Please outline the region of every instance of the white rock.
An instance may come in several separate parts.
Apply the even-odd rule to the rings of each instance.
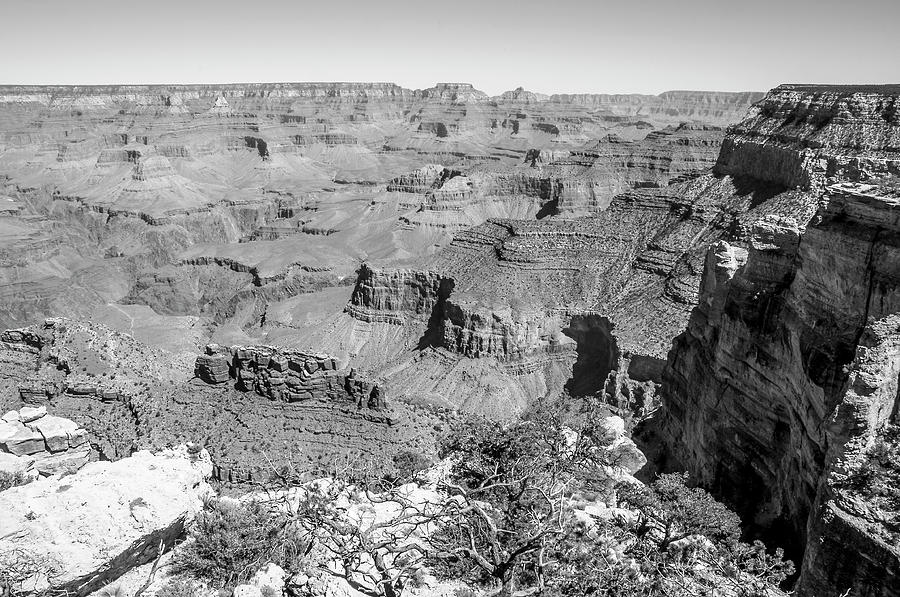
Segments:
[[[155,454],[143,451],[116,462],[91,462],[74,475],[46,478],[0,493],[0,568],[4,567],[3,555],[19,551],[31,554],[43,571],[36,584],[43,589],[70,589],[77,581],[79,594],[85,594],[115,580],[126,571],[155,557],[161,539],[169,546],[183,533],[185,524],[202,506],[202,499],[210,490],[204,481],[213,471],[209,456],[205,451],[192,455],[184,447]],[[59,566],[59,573],[50,574],[54,565]]]
[[[233,597],[262,597],[262,592],[260,588],[256,586],[247,584],[244,584],[236,586],[233,593]]]
[[[32,406],[25,406],[19,410],[20,417],[23,423],[28,423],[44,416],[47,414],[46,406],[30,407]]]
[[[22,473],[33,478],[37,476],[37,472],[33,467],[34,462],[32,458],[19,456],[4,452],[0,452],[0,472],[11,473],[9,474]]]
[[[40,433],[25,426],[20,423],[12,435],[8,435],[4,429],[2,443],[6,445],[6,450],[18,456],[36,454],[45,450],[45,442],[43,437]]]
[[[603,419],[599,424],[599,428],[602,432],[603,439],[611,442],[625,435],[625,422],[621,417],[615,416],[610,416]]]
[[[309,582],[310,578],[307,574],[303,573],[296,573],[289,581],[289,585],[297,587],[302,587],[306,586]]]
[[[34,460],[34,466],[37,472],[45,476],[70,473],[74,473],[90,461],[91,447],[86,445],[80,447],[74,448],[61,452],[46,455]]]
[[[628,474],[632,475],[642,468],[647,462],[647,458],[631,439],[626,437],[622,437],[613,443],[608,449],[609,458],[611,463],[625,470]]]
[[[6,413],[1,417],[0,416],[0,421],[9,422],[13,422],[20,421],[20,417],[18,411],[10,411]]]
[[[283,593],[285,584],[286,572],[279,566],[273,563],[269,563],[252,577],[250,583],[262,590],[267,587],[278,595]]]
[[[5,444],[7,440],[15,436],[23,426],[18,420],[8,421],[5,420],[0,423],[0,444]]]
[[[77,424],[71,420],[51,415],[47,415],[26,424],[28,427],[41,433],[46,443],[47,449],[51,452],[58,452],[63,451],[69,448],[69,438],[70,434],[77,432],[79,428]]]

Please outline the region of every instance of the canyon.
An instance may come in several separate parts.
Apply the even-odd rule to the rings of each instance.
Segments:
[[[41,476],[57,472],[35,454],[96,475],[101,465],[186,443],[201,445],[210,470],[194,478],[232,487],[293,473],[324,474],[362,458],[386,470],[404,452],[436,459],[436,438],[461,416],[510,422],[536,404],[599,399],[623,419],[648,461],[641,478],[682,470],[741,515],[746,536],[784,547],[797,564],[796,593],[802,596],[900,596],[899,512],[857,482],[900,424],[897,271],[900,225],[900,87],[783,85],[766,94],[677,91],[648,95],[543,95],[519,89],[493,97],[460,82],[415,91],[384,83],[278,84],[0,88],[0,370],[1,457],[28,455]],[[113,577],[89,562],[76,580],[94,586]],[[29,434],[35,446],[12,450],[6,436]],[[164,522],[165,543],[182,523],[181,509]],[[46,419],[65,441],[56,446],[36,423]]]

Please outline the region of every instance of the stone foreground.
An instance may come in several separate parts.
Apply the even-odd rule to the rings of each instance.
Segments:
[[[46,407],[26,406],[17,411],[9,411],[0,418],[0,471],[11,473],[23,472],[30,477],[45,476],[76,471],[89,461],[91,451],[87,431],[71,420],[47,414]]]
[[[183,535],[186,524],[201,507],[203,496],[211,491],[205,481],[213,470],[206,450],[197,451],[184,446],[154,454],[144,450],[118,462],[93,462],[85,466],[75,475],[44,479],[0,493],[0,567],[19,571],[20,589],[25,592],[51,589],[76,595],[86,595],[120,576],[127,571],[156,557],[160,549],[167,550]]]

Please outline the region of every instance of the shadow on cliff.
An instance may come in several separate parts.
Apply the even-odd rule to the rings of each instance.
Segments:
[[[443,323],[446,301],[453,291],[455,284],[452,278],[445,278],[441,280],[435,303],[430,314],[426,329],[418,341],[415,349],[420,351],[429,348],[436,348],[442,345],[443,341]]]
[[[539,220],[558,214],[558,200],[554,199],[546,202],[542,205],[540,209],[537,213],[535,217]]]
[[[735,194],[739,197],[750,197],[750,203],[749,208],[752,209],[760,205],[778,195],[785,192],[789,189],[783,185],[772,182],[764,181],[748,176],[732,176],[732,180],[735,187]]]
[[[563,332],[577,343],[577,359],[572,372],[572,376],[566,384],[565,389],[573,397],[591,396],[602,390],[611,371],[616,368],[619,358],[619,350],[612,332],[612,325],[606,317],[590,314],[575,315]]]
[[[416,346],[416,350],[421,351],[430,348],[436,348],[441,346],[443,338],[443,328],[442,324],[443,316],[443,300],[440,300],[432,311],[425,331],[418,341]]]

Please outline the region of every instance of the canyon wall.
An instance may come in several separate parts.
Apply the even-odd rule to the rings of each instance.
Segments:
[[[0,240],[0,327],[23,327],[53,316],[121,321],[117,305],[148,306],[158,315],[208,318],[227,335],[205,339],[226,344],[265,342],[269,327],[268,307],[350,282],[361,261],[401,264],[419,255],[430,256],[448,243],[453,233],[493,218],[530,219],[555,214],[576,215],[604,209],[614,192],[637,185],[663,184],[708,162],[701,145],[722,135],[713,129],[737,120],[754,95],[706,93],[653,96],[553,98],[520,90],[492,98],[465,83],[442,83],[424,90],[409,90],[390,83],[275,83],[271,84],[121,86],[0,86],[0,216],[7,225]],[[571,154],[611,135],[628,141],[605,158],[576,158]],[[531,167],[528,154],[543,154],[547,167]],[[551,165],[550,154],[580,163]]]
[[[663,377],[663,409],[655,423],[664,437],[663,468],[687,468],[696,479],[732,504],[757,533],[787,547],[794,558],[805,552],[798,585],[799,595],[897,596],[900,553],[883,530],[890,515],[876,514],[842,484],[850,454],[860,460],[897,411],[898,354],[895,350],[899,253],[897,186],[884,177],[900,167],[900,114],[895,96],[888,89],[781,86],[755,107],[748,119],[730,130],[716,168],[754,189],[773,184],[796,188],[794,207],[747,223],[746,236],[714,244],[707,254],[698,304],[684,333],[675,339]]]
[[[895,124],[898,108],[897,86],[848,86],[840,88],[826,86],[782,85],[766,95],[765,99],[752,106],[746,119],[733,126],[723,145],[716,167],[718,172],[774,182],[788,187],[815,188],[820,191],[828,179],[856,181],[883,175],[899,175],[896,154],[900,141],[900,135]]]

